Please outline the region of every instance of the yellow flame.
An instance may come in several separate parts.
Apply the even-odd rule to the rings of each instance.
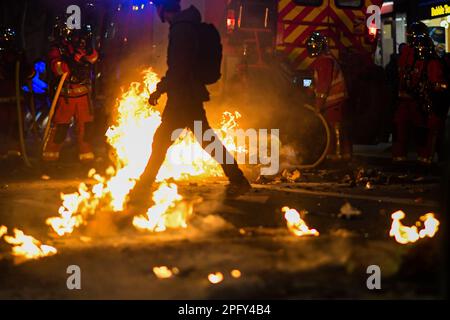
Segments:
[[[0,225],[0,238],[4,237],[2,236],[6,234],[8,230],[7,227],[2,225],[1,227]]]
[[[154,267],[153,269],[153,272],[156,276],[157,278],[162,279],[166,279],[170,278],[174,275],[178,274],[179,272],[178,268],[173,268],[171,269],[166,266],[162,266],[158,267]]]
[[[59,216],[47,219],[47,224],[60,236],[71,233],[78,227],[86,223],[86,218],[98,209],[107,210],[117,212],[123,211],[128,195],[135,185],[144,170],[152,151],[151,147],[154,135],[161,122],[161,113],[148,105],[149,95],[156,90],[156,86],[159,80],[157,75],[151,69],[143,70],[143,82],[133,82],[117,101],[115,119],[114,123],[106,133],[107,140],[114,150],[115,164],[107,170],[104,177],[92,170],[87,175],[97,182],[89,188],[86,184],[81,184],[77,192],[70,194],[61,194],[62,204],[58,211]],[[202,177],[215,177],[224,175],[220,165],[203,150],[191,131],[184,134],[169,148],[166,159],[157,176],[157,181],[162,183],[154,194],[155,206],[149,209],[146,214],[136,217],[133,221],[133,225],[139,229],[159,232],[171,228],[185,228],[187,224],[187,218],[192,214],[193,204],[184,201],[178,193],[177,186],[173,183],[163,182],[170,178],[174,180],[185,180],[193,176]],[[221,127],[217,134],[230,152],[245,152],[245,148],[237,147],[233,136],[228,134],[232,130],[238,127],[237,119],[242,116],[237,112],[233,113],[227,112],[223,114]],[[187,154],[197,156],[193,159],[187,158]]]
[[[420,239],[427,237],[433,238],[438,231],[440,222],[436,219],[433,213],[428,213],[420,217],[419,221],[413,226],[409,227],[402,224],[401,220],[403,220],[407,214],[400,210],[395,212],[391,215],[392,221],[390,232],[390,236],[395,238],[396,241],[401,244],[405,244],[417,242]],[[424,226],[422,230],[417,229],[423,225]]]
[[[240,270],[236,269],[235,269],[231,271],[231,276],[234,278],[240,278],[242,274]]]
[[[13,245],[12,252],[13,256],[21,257],[25,259],[36,259],[56,254],[57,252],[56,248],[48,245],[44,245],[39,241],[31,236],[23,234],[25,233],[18,229],[13,229],[14,236],[5,235],[4,240],[9,244]]]
[[[222,273],[220,272],[216,272],[208,275],[208,280],[213,284],[217,284],[223,281],[224,277]]]
[[[285,218],[287,222],[287,226],[290,231],[297,236],[301,237],[302,236],[319,236],[319,232],[315,229],[309,229],[309,228],[306,223],[301,217],[300,213],[296,210],[288,207],[283,207],[281,211],[285,213]]]

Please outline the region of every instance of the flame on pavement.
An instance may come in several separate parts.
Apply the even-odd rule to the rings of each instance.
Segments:
[[[305,236],[319,236],[319,232],[315,229],[311,229],[307,226],[306,222],[302,219],[300,214],[297,210],[287,207],[283,207],[281,212],[285,213],[285,218],[287,222],[287,226],[290,232],[291,232],[295,235],[300,237]]]
[[[7,227],[2,225],[1,227],[0,225],[0,238],[4,237],[2,236],[6,234],[8,230]]]
[[[216,272],[208,275],[208,279],[210,283],[215,284],[217,284],[223,281],[224,277],[222,273],[220,272]]]
[[[161,122],[161,113],[147,103],[150,94],[156,90],[156,86],[159,80],[157,76],[150,68],[143,72],[143,82],[133,82],[117,101],[115,121],[106,134],[107,140],[114,150],[115,162],[114,168],[110,166],[103,177],[92,169],[89,175],[96,183],[90,187],[85,184],[81,184],[77,192],[70,194],[61,194],[62,204],[59,210],[59,216],[47,219],[47,224],[60,236],[72,233],[76,228],[86,223],[86,219],[99,209],[112,211],[118,214],[123,211],[128,195],[133,188],[143,172],[151,154],[151,147],[154,135]],[[193,176],[200,177],[211,177],[223,176],[223,172],[219,164],[204,151],[191,132],[184,132],[168,150],[166,160],[163,164],[157,176],[157,181],[161,183],[153,196],[156,205],[133,220],[133,224],[137,229],[160,232],[170,228],[186,228],[188,219],[193,210],[193,202],[184,201],[182,196],[178,192],[177,184],[164,182],[169,179],[179,181],[188,179]],[[246,152],[241,148],[237,147],[233,136],[226,133],[238,127],[237,119],[241,117],[238,112],[225,112],[223,116],[221,126],[217,133],[230,152]],[[185,155],[196,155],[193,159]]]
[[[8,244],[12,245],[12,254],[17,257],[22,258],[17,261],[32,259],[37,259],[48,256],[56,254],[57,252],[56,248],[51,246],[42,244],[42,243],[33,237],[28,235],[24,234],[24,232],[18,229],[13,229],[14,236],[4,235],[4,239]],[[2,230],[6,233],[8,230]]]
[[[398,243],[403,244],[413,243],[419,240],[427,237],[431,238],[435,236],[439,228],[440,222],[435,218],[434,213],[428,213],[420,217],[419,221],[415,225],[410,227],[403,225],[401,221],[407,216],[403,211],[400,210],[395,212],[391,215],[392,223],[389,235],[395,239]],[[418,228],[423,226],[423,227],[419,232]]]
[[[153,272],[157,278],[162,279],[166,279],[170,278],[174,275],[178,274],[179,272],[178,268],[173,268],[171,269],[166,266],[161,266],[159,267],[155,267],[153,268]]]

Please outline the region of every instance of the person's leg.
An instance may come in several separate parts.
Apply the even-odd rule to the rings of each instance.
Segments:
[[[75,117],[77,132],[77,138],[79,153],[79,161],[89,161],[94,159],[94,155],[93,150],[91,145],[92,131],[93,122],[94,118],[92,113],[89,99],[88,95],[76,98],[76,110]]]
[[[344,156],[349,159],[351,156],[351,148],[350,141],[345,131],[344,125],[343,108],[343,103],[341,103],[327,109],[325,113],[325,117],[329,126],[331,132],[330,139],[330,145],[329,149],[327,153],[327,158],[331,160],[341,160]]]
[[[130,206],[141,207],[149,207],[152,202],[151,195],[152,197],[152,187],[161,166],[165,159],[167,151],[173,142],[172,139],[172,133],[179,128],[180,121],[177,119],[176,115],[172,113],[164,112],[161,125],[156,131],[153,139],[151,155],[143,173],[133,189],[130,193],[128,202]]]
[[[60,97],[57,104],[55,113],[53,118],[49,135],[45,143],[42,157],[44,161],[55,161],[59,159],[60,154],[60,150],[67,135],[71,120],[75,113],[75,105],[74,100],[70,98]]]
[[[225,174],[231,183],[240,183],[243,181],[247,181],[242,171],[239,167],[237,163],[235,158],[231,155],[215,133],[213,137],[222,150],[222,155],[221,159],[216,157],[219,156],[212,153],[213,150],[208,150],[213,158],[220,163],[223,170]],[[196,118],[202,123],[202,137],[196,137],[204,149],[211,142],[205,141],[202,138],[204,132],[212,129],[207,119],[204,109],[203,108],[199,114]],[[188,126],[193,133],[194,131],[194,122],[188,124]]]
[[[411,135],[414,139],[414,141],[417,153],[417,160],[425,164],[431,163],[430,159],[429,159],[431,151],[428,150],[428,146],[427,141],[430,134],[429,124],[428,121],[429,115],[423,111],[418,103],[415,103],[410,106],[409,110],[410,114],[410,122],[413,129]]]
[[[418,160],[423,163],[428,165],[432,163],[436,150],[438,139],[439,141],[439,135],[442,131],[442,128],[446,125],[442,118],[438,117],[436,114],[432,113],[427,120],[427,132],[426,139],[424,144],[418,148]]]
[[[394,161],[405,161],[407,158],[408,134],[409,124],[409,116],[410,108],[414,107],[410,101],[405,99],[400,99],[398,103],[397,109],[394,116],[394,122],[393,145],[392,152]]]

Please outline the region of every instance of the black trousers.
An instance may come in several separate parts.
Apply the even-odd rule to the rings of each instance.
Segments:
[[[154,137],[151,156],[141,177],[132,191],[130,195],[130,202],[136,204],[147,204],[150,200],[150,191],[161,166],[165,159],[167,151],[173,142],[172,137],[174,131],[178,129],[183,129],[187,128],[194,132],[194,121],[201,121],[202,125],[202,134],[211,128],[206,117],[202,102],[196,103],[190,102],[189,105],[171,102],[170,97],[162,116],[162,122],[160,126],[156,131]],[[225,174],[231,182],[237,182],[245,178],[242,171],[241,171],[232,155],[227,151],[224,145],[220,143],[222,150],[221,166]],[[203,140],[198,142],[205,148],[206,144]],[[213,139],[219,139],[216,135]],[[232,161],[226,161],[226,159],[232,159]],[[218,144],[221,140],[216,140]],[[216,155],[210,154],[214,157]]]

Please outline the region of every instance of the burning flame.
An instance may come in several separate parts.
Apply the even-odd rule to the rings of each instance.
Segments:
[[[180,201],[184,198],[178,194],[177,187],[174,183],[169,185],[164,182],[157,191],[153,194],[153,198],[155,205],[148,210],[146,216],[139,216],[134,218],[133,224],[136,228],[151,231],[161,232],[166,230],[166,226],[175,228],[178,227],[186,228],[187,226],[186,222],[187,216],[191,214],[192,210],[187,211],[181,210],[174,210],[168,215],[169,210],[175,208],[175,203]]]
[[[396,241],[401,244],[405,244],[417,242],[420,239],[427,237],[431,238],[434,237],[438,230],[440,223],[435,217],[433,213],[428,213],[420,217],[420,221],[417,222],[415,226],[408,227],[403,225],[401,221],[407,215],[402,211],[400,210],[393,213],[391,217],[393,219],[390,231],[390,236],[395,238]],[[422,226],[423,224],[423,228],[419,232],[418,227]]]
[[[179,272],[178,268],[173,268],[171,269],[166,266],[163,266],[159,267],[155,267],[153,268],[153,272],[156,276],[157,278],[162,279],[166,279],[170,278],[174,275],[178,274]]]
[[[150,156],[153,137],[161,122],[161,114],[155,109],[149,106],[148,99],[151,93],[155,91],[159,78],[150,68],[143,71],[143,82],[133,82],[117,101],[116,106],[115,122],[106,133],[107,140],[114,150],[115,165],[108,168],[102,176],[92,168],[87,175],[94,183],[80,183],[77,192],[69,194],[61,194],[62,203],[58,211],[58,216],[46,219],[46,223],[59,236],[70,234],[77,228],[87,223],[87,219],[98,210],[112,211],[118,214],[123,211],[128,195],[143,172]],[[178,181],[188,179],[193,176],[202,177],[223,176],[223,172],[219,164],[204,151],[191,132],[184,132],[168,150],[166,159],[157,176],[157,182],[161,183],[153,195],[155,205],[146,212],[134,218],[133,224],[137,229],[158,232],[164,231],[168,228],[186,228],[188,218],[193,214],[193,206],[198,201],[185,201],[178,191],[177,184],[165,181],[169,179]],[[13,255],[26,259],[34,259],[54,254],[58,251],[51,246],[43,245],[33,237],[25,235],[21,230],[14,229],[15,237],[5,236],[8,228],[0,226],[0,237],[13,246]],[[231,153],[246,152],[244,148],[238,148],[230,131],[238,128],[237,120],[242,116],[238,113],[225,112],[222,118],[221,127],[216,133]],[[194,159],[187,157],[188,154],[195,155]]]
[[[96,181],[95,185],[89,186],[85,184],[80,185],[77,192],[70,194],[61,194],[62,204],[58,211],[59,216],[47,219],[47,224],[60,236],[72,233],[76,228],[86,223],[86,219],[99,209],[112,211],[117,213],[123,211],[128,195],[133,188],[143,172],[151,154],[151,147],[154,135],[161,122],[161,113],[147,104],[150,94],[156,90],[156,86],[159,80],[157,76],[150,68],[143,72],[144,77],[143,82],[133,82],[117,101],[115,122],[106,133],[108,143],[113,147],[115,156],[115,166],[109,168],[103,177],[92,169],[88,176]],[[178,180],[184,180],[194,176],[200,177],[223,176],[223,172],[219,164],[203,150],[191,132],[184,132],[168,150],[166,160],[163,164],[157,176],[157,182],[161,183],[159,187],[154,193],[153,198],[155,205],[142,215],[134,218],[133,224],[137,229],[160,232],[170,228],[186,228],[188,219],[193,210],[193,203],[188,203],[179,195],[176,184],[164,182],[169,179]],[[221,127],[217,134],[230,152],[245,152],[245,150],[236,146],[233,136],[226,133],[238,127],[237,120],[241,115],[237,112],[233,113],[227,112],[223,114]],[[185,156],[195,154],[194,160]]]
[[[212,273],[208,275],[208,280],[213,284],[217,284],[223,281],[224,277],[222,273],[220,272],[215,272],[217,273]]]
[[[283,207],[281,211],[285,213],[285,218],[287,222],[287,226],[290,231],[297,236],[301,237],[302,236],[319,236],[319,232],[315,229],[309,229],[305,222],[301,217],[300,213],[296,210],[295,209],[291,209],[288,207]]]
[[[233,269],[230,274],[231,274],[232,277],[238,279],[236,278],[240,278],[242,274],[240,270],[236,269]]]
[[[8,230],[7,227],[2,225],[1,227],[0,225],[0,238],[4,237],[2,236],[6,234]]]
[[[13,245],[12,252],[14,256],[23,258],[24,259],[37,259],[48,256],[56,254],[57,252],[56,248],[48,245],[44,245],[39,241],[31,236],[23,234],[25,233],[18,229],[13,229],[14,237],[6,235],[4,236],[4,240],[9,244]],[[6,233],[6,229],[2,230]]]

